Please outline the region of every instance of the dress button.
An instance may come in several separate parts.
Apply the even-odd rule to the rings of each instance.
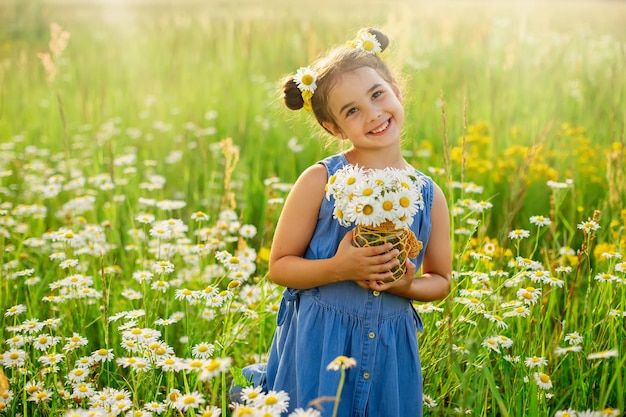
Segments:
[[[371,339],[375,338],[375,333],[373,332],[369,332],[368,337],[369,335],[370,340]]]
[[[378,291],[373,291],[373,295],[376,297],[378,297],[380,294],[380,292]]]
[[[363,378],[365,379],[369,379],[370,378],[370,374],[368,372],[364,372],[363,374]]]

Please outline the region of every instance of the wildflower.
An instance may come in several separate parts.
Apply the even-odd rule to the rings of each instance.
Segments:
[[[433,408],[437,406],[437,402],[430,396],[426,394],[423,394],[423,404],[429,408]]]
[[[285,391],[281,391],[269,390],[266,394],[258,396],[254,401],[254,405],[259,408],[264,407],[268,407],[272,410],[275,410],[280,413],[286,412],[288,408],[289,402],[289,396]]]
[[[38,359],[39,362],[45,365],[56,365],[56,364],[61,362],[65,357],[65,355],[60,353],[48,353],[50,354],[40,356]]]
[[[106,349],[102,348],[93,352],[92,351],[91,357],[97,362],[106,362],[110,361],[114,358],[113,349]]]
[[[185,413],[186,413],[189,408],[197,409],[200,405],[205,403],[205,400],[202,394],[197,391],[193,391],[192,393],[186,394],[182,394],[174,401],[173,405],[176,409]]]
[[[170,262],[166,260],[161,261],[157,262],[153,265],[153,268],[154,272],[159,274],[170,273],[174,271],[174,265]]]
[[[166,409],[166,405],[158,402],[153,401],[145,404],[144,405],[144,409],[150,412],[154,412],[158,415],[162,414],[165,410]]]
[[[214,358],[209,361],[203,369],[201,373],[199,374],[198,379],[202,381],[206,381],[211,379],[219,374],[228,370],[232,361],[233,360],[227,357],[225,358]]]
[[[92,383],[88,382],[81,382],[83,381],[73,384],[72,398],[88,398],[92,397],[95,393]]]
[[[584,231],[585,233],[589,233],[597,230],[601,227],[600,226],[597,222],[591,219],[587,219],[589,220],[582,222],[577,225],[577,228]]]
[[[479,201],[481,202],[476,202],[469,207],[472,212],[477,213],[481,213],[493,207],[493,204],[487,201]]]
[[[517,307],[511,311],[506,312],[502,315],[505,317],[526,317],[530,314],[530,310],[525,306],[519,306]]]
[[[181,371],[184,367],[184,363],[181,359],[174,357],[165,357],[157,361],[156,366],[162,369],[163,371],[168,372],[172,371],[177,372]]]
[[[163,292],[161,293],[165,293],[170,286],[170,283],[166,281],[162,280],[159,280],[152,283],[150,288],[153,290],[157,290]]]
[[[27,311],[27,307],[21,304],[17,305],[13,306],[6,310],[5,315],[5,317],[15,316]]]
[[[604,359],[618,356],[618,350],[616,349],[611,349],[613,350],[608,350],[597,352],[592,353],[587,356],[588,361],[589,360],[600,359]]]
[[[202,221],[208,221],[209,219],[209,215],[201,211],[197,211],[191,215],[191,219],[199,222]]]
[[[527,238],[530,236],[530,232],[526,230],[522,229],[516,229],[510,232],[509,231],[508,237],[511,239],[517,240],[525,238]]]
[[[417,311],[420,313],[430,313],[436,311],[441,312],[445,309],[434,306],[432,303],[425,303],[423,304],[419,304],[415,306]]]
[[[555,287],[562,288],[565,282],[565,281],[556,277],[550,276],[543,281],[543,283]]]
[[[192,355],[197,358],[205,358],[209,357],[213,354],[214,350],[214,345],[213,345],[209,343],[200,343],[193,346],[192,351]]]
[[[220,417],[221,415],[221,408],[214,406],[209,405],[205,407],[200,409],[199,410],[196,414],[197,416],[202,417]]]
[[[534,283],[545,282],[545,280],[550,278],[550,272],[545,270],[541,269],[543,270],[537,270],[529,273],[528,275],[529,277]]]
[[[539,215],[535,215],[537,216],[531,216],[530,218],[530,222],[534,225],[535,225],[539,227],[546,226],[551,224],[551,220],[549,218]]]
[[[21,347],[25,345],[27,341],[30,341],[30,337],[25,337],[21,335],[16,335],[4,341],[13,349],[16,349]]]
[[[133,271],[132,278],[139,283],[142,283],[146,281],[151,281],[153,277],[153,273],[152,272],[143,270],[139,270],[134,272]]]
[[[292,413],[287,416],[290,417],[321,417],[321,413],[319,411],[312,408],[305,409],[301,408],[296,408]]]
[[[500,349],[498,341],[496,337],[489,337],[484,340],[481,345],[485,347],[498,353],[500,353]]]
[[[23,326],[26,332],[30,334],[36,333],[40,332],[43,329],[44,325],[41,321],[40,323],[38,319],[34,318],[35,319],[30,319],[26,320],[23,322]]]
[[[557,347],[555,350],[555,354],[558,355],[563,355],[570,352],[578,352],[582,351],[582,346],[580,345],[572,345],[574,346],[562,347]]]
[[[508,324],[504,322],[503,318],[500,316],[496,314],[485,313],[484,316],[486,318],[497,325],[500,328],[504,329],[508,328]]]
[[[190,302],[200,297],[200,292],[198,291],[194,291],[187,289],[179,289],[175,291],[175,299],[180,300],[184,300],[188,302]]]
[[[86,378],[88,375],[88,371],[84,368],[82,368],[78,367],[71,370],[70,370],[66,376],[67,380],[72,383],[83,382]]]
[[[559,182],[552,180],[548,180],[546,184],[551,188],[554,189],[565,189],[570,187],[571,185],[571,183],[566,181],[567,182]]]
[[[52,397],[52,391],[47,389],[42,389],[33,393],[28,397],[27,401],[31,401],[36,403],[40,403],[50,401]]]
[[[524,362],[527,367],[532,368],[538,367],[540,366],[544,366],[548,364],[548,361],[544,357],[540,357],[535,356],[531,357],[527,357]]]
[[[517,295],[524,303],[532,305],[536,303],[539,298],[541,294],[541,288],[527,287],[518,290]]]
[[[34,338],[33,343],[33,347],[41,351],[45,351],[50,347],[54,346],[62,339],[59,337],[50,336],[45,334],[40,334]]]
[[[77,266],[79,262],[77,259],[67,259],[60,262],[59,267],[62,269],[67,269],[72,268]]]
[[[257,227],[251,224],[247,224],[240,227],[239,233],[242,237],[250,239],[255,237],[257,233]]]
[[[503,356],[503,359],[510,363],[517,363],[520,361],[520,357],[518,356],[513,356],[508,354]]]
[[[341,369],[348,369],[354,367],[357,363],[354,358],[348,357],[342,355],[337,357],[327,365],[327,370],[332,370],[337,371]]]
[[[551,389],[553,385],[549,375],[539,372],[535,372],[533,375],[536,383],[537,383],[539,387],[545,390]]]
[[[611,274],[605,273],[599,273],[595,275],[594,280],[601,282],[608,283],[621,280],[616,276]]]
[[[583,339],[583,337],[577,332],[571,332],[573,333],[568,333],[563,339],[571,345],[578,345],[582,343]]]
[[[452,350],[461,354],[468,355],[469,355],[470,351],[466,348],[463,346],[458,346],[454,344],[452,346]]]

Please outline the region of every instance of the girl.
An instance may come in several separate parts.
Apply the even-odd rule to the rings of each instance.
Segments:
[[[422,379],[416,331],[423,330],[422,321],[412,306],[412,300],[429,301],[445,298],[450,290],[451,262],[450,228],[447,203],[441,190],[432,180],[410,166],[401,154],[401,132],[405,117],[400,88],[379,54],[388,46],[388,38],[378,30],[364,28],[353,42],[337,48],[308,67],[287,78],[284,84],[284,101],[291,110],[310,109],[322,127],[338,139],[350,141],[351,145],[347,151],[329,157],[310,167],[301,174],[287,198],[275,232],[269,262],[269,276],[276,284],[286,287],[277,320],[277,326],[263,382],[265,390],[285,390],[290,395],[290,410],[321,403],[324,417],[331,415],[335,404],[322,402],[336,395],[340,373],[325,369],[338,355],[356,359],[356,366],[347,370],[337,415],[347,417],[418,416],[422,414]],[[398,253],[390,244],[361,248],[351,245],[353,229],[342,226],[333,216],[333,202],[325,197],[325,187],[330,176],[348,164],[365,168],[378,169],[389,167],[412,170],[424,179],[423,195],[424,209],[417,213],[410,228],[425,247],[417,257],[408,262],[405,277],[391,283],[382,283],[393,275],[391,269],[399,264]],[[415,277],[416,270],[421,268],[421,276]]]

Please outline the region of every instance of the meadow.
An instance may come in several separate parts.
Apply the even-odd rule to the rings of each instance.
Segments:
[[[626,411],[626,146],[626,3],[614,1],[537,2],[320,0],[315,2],[269,1],[127,1],[6,0],[0,6],[0,353],[0,416],[279,416],[285,398],[277,393],[260,394],[243,406],[233,408],[227,391],[243,366],[263,361],[271,341],[282,289],[272,283],[266,272],[274,227],[289,188],[303,169],[343,146],[328,139],[306,112],[288,112],[280,102],[279,80],[333,45],[347,41],[361,26],[378,26],[392,38],[387,60],[400,73],[406,110],[404,149],[407,161],[432,177],[448,195],[455,268],[450,297],[438,303],[414,303],[426,326],[419,338],[424,378],[425,416],[620,416]],[[313,408],[298,415],[315,416]]]

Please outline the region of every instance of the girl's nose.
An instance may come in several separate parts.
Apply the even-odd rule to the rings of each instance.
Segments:
[[[376,121],[377,120],[381,117],[382,113],[382,112],[378,107],[374,106],[370,106],[370,107],[368,111],[368,117],[370,122]]]

